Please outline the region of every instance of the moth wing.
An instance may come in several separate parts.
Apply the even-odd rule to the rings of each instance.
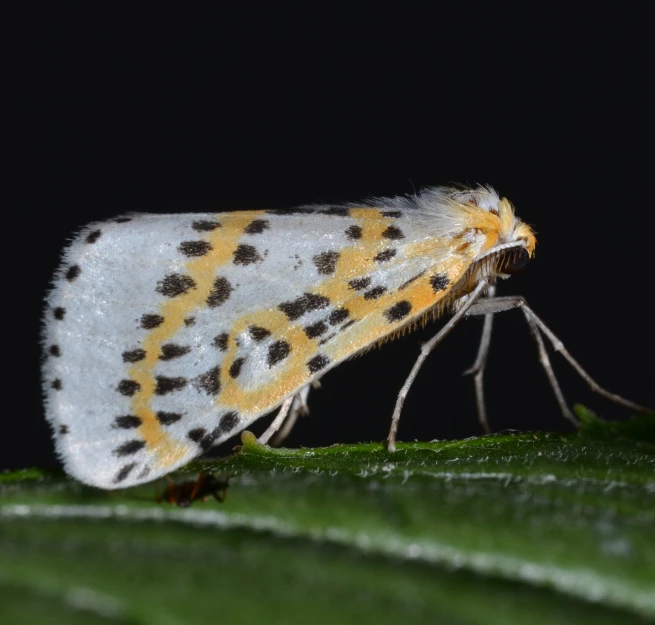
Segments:
[[[154,479],[182,465],[241,430],[334,365],[394,331],[444,298],[472,261],[447,238],[426,230],[422,215],[408,211],[386,211],[372,207],[317,207],[283,212],[250,211],[221,214],[139,215],[91,225],[84,229],[67,250],[48,299],[43,336],[47,358],[43,367],[47,416],[52,425],[58,450],[68,472],[84,482],[105,488],[125,487]]]

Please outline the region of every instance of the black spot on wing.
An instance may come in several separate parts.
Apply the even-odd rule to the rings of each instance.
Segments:
[[[195,325],[196,321],[195,317],[191,316],[190,317],[186,317],[184,320],[184,325],[187,327],[191,327]]]
[[[249,326],[249,332],[251,336],[256,342],[260,342],[266,339],[271,333],[268,329],[258,326]]]
[[[355,290],[364,290],[371,284],[371,280],[368,276],[363,278],[359,278],[349,281],[348,285],[350,289]]]
[[[232,431],[239,423],[239,417],[237,413],[233,411],[225,413],[220,419],[219,424],[219,430],[223,433],[227,433]]]
[[[313,339],[318,337],[325,333],[328,329],[328,326],[322,321],[318,322],[310,325],[303,328],[305,333],[308,338]]]
[[[179,421],[182,419],[182,415],[178,413],[160,411],[156,413],[156,417],[160,424],[165,426],[170,425]]]
[[[59,346],[57,345],[51,345],[48,350],[48,353],[52,356],[56,357],[60,357],[61,355],[61,350]]]
[[[229,335],[226,333],[222,333],[218,335],[213,339],[213,346],[222,351],[226,351],[228,347],[228,343]]]
[[[194,428],[187,433],[188,438],[197,443],[199,443],[206,434],[206,428]]]
[[[262,257],[254,246],[245,244],[239,244],[237,247],[233,255],[233,263],[236,265],[247,265],[260,262],[264,259]]]
[[[208,434],[205,428],[198,428],[190,430],[187,435],[188,437],[199,445],[203,451],[208,451],[213,445],[215,441],[221,434],[219,426],[210,431]]]
[[[210,395],[215,396],[220,392],[220,367],[216,366],[205,373],[199,376],[194,379],[194,386]]]
[[[322,354],[318,354],[311,359],[307,362],[307,366],[310,372],[314,373],[324,368],[329,364],[330,360],[328,357]]]
[[[62,390],[63,387],[61,379],[58,378],[53,380],[51,384],[51,388],[58,391]]]
[[[157,376],[156,381],[155,394],[160,395],[164,395],[184,388],[187,384],[187,379],[182,377],[177,377]]]
[[[159,359],[163,361],[168,361],[183,356],[191,351],[191,346],[183,346],[176,344],[170,343],[162,345],[160,354]]]
[[[394,226],[390,226],[382,232],[382,237],[392,240],[399,240],[405,238],[404,234],[398,227]]]
[[[269,367],[273,367],[286,358],[287,358],[291,351],[291,347],[288,342],[281,340],[273,343],[269,346],[267,362],[268,362]]]
[[[288,319],[292,321],[311,311],[321,309],[328,307],[330,302],[328,298],[323,296],[311,293],[306,293],[295,300],[283,303],[278,306],[279,310],[285,313]]]
[[[320,275],[331,275],[335,273],[336,269],[336,265],[340,255],[337,251],[327,251],[316,255],[312,259]]]
[[[160,315],[156,314],[143,314],[140,320],[140,324],[143,329],[153,329],[161,325],[164,321],[164,317]]]
[[[125,396],[132,396],[141,389],[141,385],[137,382],[129,379],[125,379],[120,381],[117,387],[117,391],[121,394]]]
[[[363,296],[365,300],[373,300],[378,298],[384,294],[387,290],[386,287],[381,286],[377,286],[365,292]]]
[[[65,309],[62,307],[57,307],[53,309],[53,314],[55,319],[59,320],[63,320],[65,315]]]
[[[137,465],[137,463],[131,463],[126,465],[125,465],[119,470],[112,482],[116,484],[120,483],[126,479],[132,471]]]
[[[224,414],[220,417],[218,426],[209,432],[204,428],[197,428],[190,430],[187,434],[188,438],[195,442],[205,451],[209,450],[220,436],[227,434],[235,429],[239,422],[239,417],[236,412],[231,411]]]
[[[68,425],[64,424],[63,424],[61,425],[60,426],[58,432],[61,435],[65,435],[69,433],[69,429]]]
[[[184,241],[180,243],[178,250],[187,257],[200,257],[205,255],[213,249],[211,244],[206,241],[200,240],[194,241]]]
[[[146,445],[145,441],[137,439],[133,439],[121,445],[114,450],[114,454],[117,456],[123,456],[132,455],[140,451]]]
[[[412,308],[411,304],[408,300],[404,300],[395,304],[383,312],[388,321],[391,323],[399,321],[406,317],[410,312]]]
[[[142,424],[142,420],[140,417],[133,415],[125,415],[116,417],[112,425],[113,428],[126,429],[133,429],[137,428]]]
[[[379,263],[382,262],[387,262],[396,256],[398,250],[391,248],[390,249],[384,250],[377,254],[373,259],[374,261]]]
[[[122,353],[122,358],[123,362],[132,362],[130,363],[138,362],[146,358],[146,354],[145,350],[141,349],[133,349],[135,350],[126,351]]]
[[[240,374],[242,367],[245,362],[245,357],[239,357],[234,360],[229,369],[229,375],[234,379],[238,378]]]
[[[337,336],[337,332],[333,332],[321,340],[318,344],[321,345],[325,345]]]
[[[81,270],[79,265],[71,265],[67,270],[64,275],[69,282],[73,282],[81,274]]]
[[[221,227],[220,222],[213,220],[200,220],[192,223],[192,228],[198,232],[209,232]]]
[[[381,212],[382,217],[393,218],[400,218],[402,213],[399,211],[385,211]]]
[[[446,274],[440,273],[436,274],[430,278],[430,283],[435,293],[444,290],[450,283],[450,282]]]
[[[347,229],[346,229],[345,233],[348,239],[352,240],[356,240],[361,239],[363,232],[361,227],[357,225],[352,225]]]
[[[316,310],[322,309],[329,306],[330,301],[328,297],[310,293],[308,293],[302,296],[307,310],[309,312]]]
[[[207,307],[214,308],[220,306],[228,300],[233,289],[232,285],[227,278],[219,276],[215,280],[211,291],[207,299]]]
[[[346,207],[334,206],[321,211],[323,215],[328,215],[346,217],[350,215],[350,209]]]
[[[171,298],[186,294],[191,290],[196,288],[196,283],[190,276],[181,274],[170,274],[161,281],[158,284],[155,290],[165,296]]]
[[[256,219],[247,226],[244,231],[247,234],[261,234],[266,230],[270,228],[270,221],[263,219]]]
[[[115,224],[116,223],[126,223],[132,221],[132,218],[128,217],[121,217],[114,219]]]
[[[332,311],[328,317],[328,321],[332,326],[337,325],[348,319],[349,315],[349,311],[345,308],[340,308]]]
[[[96,242],[100,237],[102,233],[101,230],[95,230],[88,234],[85,240],[87,244],[92,244]]]

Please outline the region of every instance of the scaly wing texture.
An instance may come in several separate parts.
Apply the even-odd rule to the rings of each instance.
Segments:
[[[244,428],[331,367],[412,321],[443,299],[488,242],[485,236],[472,237],[465,213],[443,220],[443,206],[428,211],[413,207],[378,208],[349,206],[215,214],[137,215],[88,226],[68,249],[48,301],[44,336],[47,358],[44,367],[47,412],[66,471],[84,482],[106,488],[124,487],[154,479],[185,463]]]

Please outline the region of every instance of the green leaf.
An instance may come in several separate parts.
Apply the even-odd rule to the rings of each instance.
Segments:
[[[220,461],[199,463],[174,475],[176,482],[195,479],[199,470],[230,477],[225,503],[198,501],[186,509],[158,502],[166,488],[165,482],[108,492],[83,486],[57,473],[29,470],[0,475],[0,622],[5,623],[341,623],[397,623],[495,624],[642,623],[655,621],[655,414],[620,423],[604,423],[580,406],[576,409],[583,425],[579,435],[541,433],[496,435],[457,441],[403,444],[391,455],[380,444],[348,445],[316,449],[273,449],[259,445],[245,432],[240,453]]]

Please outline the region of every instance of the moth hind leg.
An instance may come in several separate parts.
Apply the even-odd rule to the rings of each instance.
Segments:
[[[293,397],[293,401],[288,415],[281,428],[274,435],[270,443],[272,447],[279,447],[291,432],[299,416],[307,417],[310,413],[308,403],[308,397],[309,393],[312,388],[317,389],[321,386],[319,380],[314,380],[304,387],[297,393]]]
[[[312,382],[303,387],[295,394],[289,397],[283,402],[277,415],[267,430],[258,439],[260,443],[265,444],[270,441],[270,445],[274,447],[280,446],[292,430],[299,416],[305,416],[309,415],[308,396],[311,388],[320,388],[320,382],[314,379]]]

